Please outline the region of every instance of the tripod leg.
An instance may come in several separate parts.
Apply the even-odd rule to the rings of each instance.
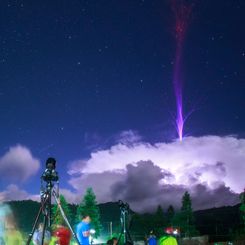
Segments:
[[[41,244],[43,245],[44,243],[45,233],[47,225],[48,218],[45,214],[44,221],[44,223],[42,233],[42,240]]]
[[[127,228],[126,233],[126,237],[127,237],[126,241],[130,241],[132,244],[132,239],[130,234]]]
[[[29,245],[33,236],[34,232],[35,232],[38,221],[42,212],[42,208],[41,206],[36,217],[32,230],[30,234],[29,235],[28,240],[26,244],[27,245]]]
[[[117,244],[121,244],[120,243],[123,233],[124,235],[123,229],[124,231],[123,227],[119,236]]]
[[[42,212],[43,210],[44,212],[44,207],[47,201],[48,196],[46,196],[44,200],[41,204],[41,206],[36,217],[31,233],[29,235],[26,245],[29,245],[32,239],[34,232],[35,232],[38,221]]]
[[[47,209],[48,215],[48,227],[51,227],[51,219],[52,215],[51,202],[51,192],[48,199],[48,211]]]
[[[123,209],[121,209],[121,219],[120,217],[121,225],[121,232],[119,236],[117,244],[119,244],[121,240],[121,239],[123,235],[123,244],[125,244],[125,238],[126,240],[125,233],[125,213]]]
[[[78,244],[79,245],[81,245],[77,237],[77,236],[74,232],[67,218],[61,205],[55,192],[54,190],[52,193],[56,202],[61,213],[63,218],[64,218],[64,219],[72,234]]]

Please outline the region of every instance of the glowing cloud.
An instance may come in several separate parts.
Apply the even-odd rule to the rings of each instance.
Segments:
[[[223,137],[215,136],[205,136],[201,137],[186,137],[182,142],[176,141],[168,143],[161,142],[155,144],[151,144],[143,142],[138,142],[134,144],[125,144],[119,143],[105,150],[99,150],[92,153],[89,159],[84,159],[74,162],[70,167],[70,172],[71,178],[69,182],[79,193],[83,192],[87,186],[92,186],[99,197],[98,201],[104,201],[117,200],[118,197],[126,199],[137,208],[139,205],[143,208],[155,205],[161,202],[170,203],[177,199],[180,201],[181,196],[185,190],[189,190],[193,195],[195,208],[211,207],[217,205],[233,204],[238,201],[238,197],[236,193],[240,193],[244,189],[243,175],[245,171],[245,139],[240,139],[233,136],[227,136]],[[149,194],[152,179],[156,179],[155,186],[154,198]],[[225,200],[222,197],[218,200],[217,190],[222,190],[229,198]],[[134,193],[138,192],[142,193],[143,199],[139,200],[131,195],[132,189]],[[203,189],[204,196],[201,198],[204,202],[198,202],[199,189]],[[140,185],[130,184],[133,179],[141,180]],[[144,186],[144,180],[150,184],[139,190],[140,186]],[[208,197],[209,202],[212,198],[214,200],[208,203],[203,200]],[[145,177],[144,171],[150,174]]]

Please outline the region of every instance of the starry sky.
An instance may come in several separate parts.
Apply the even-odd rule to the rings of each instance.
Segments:
[[[239,185],[234,184],[239,170],[243,169],[245,150],[245,110],[245,49],[244,16],[245,2],[241,0],[190,1],[180,0],[175,2],[195,2],[183,47],[183,109],[185,114],[193,110],[184,127],[184,139],[182,143],[177,141],[178,136],[174,124],[176,110],[174,93],[172,84],[176,46],[174,35],[175,19],[168,0],[125,0],[121,1],[105,0],[61,0],[57,1],[3,0],[0,5],[0,154],[0,200],[25,199],[29,198],[37,199],[40,184],[39,180],[47,157],[54,156],[57,160],[57,169],[60,175],[62,189],[70,201],[77,201],[87,185],[93,186],[100,202],[122,198],[137,208],[137,202],[145,203],[144,209],[159,202],[171,202],[171,195],[166,199],[152,199],[151,195],[162,197],[162,191],[174,193],[180,198],[186,186],[192,186],[190,191],[194,196],[202,187],[207,195],[207,200],[211,200],[218,190],[223,198],[217,205],[228,204],[224,201],[230,198],[232,204],[237,201],[237,193],[242,190],[243,183]],[[141,182],[136,180],[149,167],[149,175],[145,176],[145,180],[153,184],[147,192],[140,192]],[[188,183],[180,184],[185,175],[188,175]],[[209,205],[203,206],[197,201],[196,208],[205,208]],[[181,168],[189,164],[188,174]],[[142,193],[137,197],[132,196],[132,192]],[[200,147],[197,155],[195,145]],[[187,151],[190,155],[182,155]]]

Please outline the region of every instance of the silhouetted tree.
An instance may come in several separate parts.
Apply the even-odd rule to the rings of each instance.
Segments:
[[[173,206],[171,205],[170,205],[167,210],[166,217],[167,226],[173,226],[173,219],[175,215],[175,211]]]
[[[180,213],[177,216],[177,220],[179,224],[180,230],[183,236],[185,237],[189,237],[197,235],[198,233],[195,227],[194,222],[194,217],[192,208],[192,204],[190,194],[187,192],[185,192],[182,198],[182,205]]]
[[[238,237],[244,237],[245,235],[245,189],[244,192],[241,193],[239,197],[240,197],[240,199],[241,203],[239,208],[240,214],[241,225],[240,226],[237,230],[238,234]]]
[[[154,227],[153,232],[154,230],[155,235],[159,236],[163,235],[164,229],[166,225],[166,218],[163,211],[162,207],[159,205],[157,208],[157,209],[154,215],[153,216]]]
[[[243,223],[243,224],[245,228],[245,192],[242,192],[240,195],[241,204],[240,205],[239,210],[240,210]]]

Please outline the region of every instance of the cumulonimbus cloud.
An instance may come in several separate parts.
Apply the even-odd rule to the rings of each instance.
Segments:
[[[12,182],[14,181],[18,182],[22,182],[26,180],[31,176],[36,174],[40,166],[40,163],[38,159],[34,158],[30,150],[26,147],[21,145],[16,145],[18,146],[10,147],[10,148],[0,159],[0,178],[3,179],[8,182]]]
[[[89,186],[93,186],[99,201],[110,201],[119,198],[123,198],[135,206],[143,210],[150,206],[167,203],[179,202],[185,190],[187,190],[193,195],[193,204],[195,208],[204,208],[216,206],[235,204],[238,200],[238,193],[242,192],[244,187],[243,177],[245,170],[245,140],[232,136],[205,136],[201,137],[186,137],[182,142],[178,141],[174,141],[169,143],[162,142],[154,144],[143,142],[138,142],[127,144],[127,140],[122,143],[118,143],[105,150],[99,150],[92,153],[89,159],[84,159],[74,162],[70,167],[69,172],[72,176],[69,182],[79,193]],[[203,197],[200,197],[200,188],[203,193]]]

